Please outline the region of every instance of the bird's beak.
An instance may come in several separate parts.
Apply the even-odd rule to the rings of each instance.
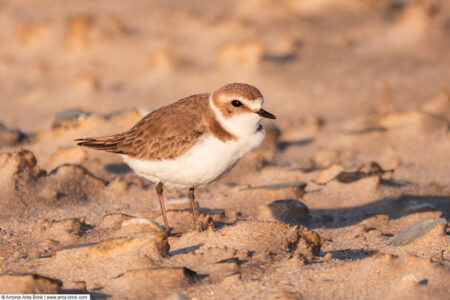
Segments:
[[[261,108],[260,110],[256,112],[256,113],[262,117],[272,119],[276,119],[276,117],[272,114],[265,110]]]

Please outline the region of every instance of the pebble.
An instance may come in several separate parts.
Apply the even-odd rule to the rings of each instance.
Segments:
[[[112,213],[110,214],[104,215],[102,222],[100,223],[98,227],[102,229],[120,229],[123,222],[131,218],[135,218],[132,216],[120,213]]]
[[[75,109],[71,109],[65,110],[56,114],[55,114],[53,123],[52,127],[54,128],[65,127],[72,124],[77,121],[81,120],[91,115],[89,113],[77,108],[73,108]]]
[[[89,288],[94,284],[104,284],[108,278],[112,278],[128,270],[139,269],[161,264],[164,258],[169,256],[168,234],[164,232],[158,233],[145,232],[141,233],[137,233],[132,237],[123,237],[108,239],[96,243],[78,244],[63,247],[58,249],[54,255],[43,259],[38,271],[47,274],[60,274],[57,272],[64,272],[66,278],[73,281],[85,280]]]
[[[344,171],[344,167],[340,165],[333,165],[321,171],[320,171],[315,181],[318,184],[325,184],[334,178],[343,171]]]
[[[180,267],[175,267],[173,268],[151,268],[135,270],[131,270],[119,275],[108,283],[112,290],[120,291],[125,289],[130,291],[127,295],[130,299],[149,299],[160,298],[162,294],[166,294],[178,290],[182,288],[186,288],[198,281],[197,273],[189,269]],[[131,285],[132,289],[129,288]]]
[[[270,203],[266,205],[260,206],[258,214],[258,220],[265,221],[272,221],[284,223],[292,225],[298,225],[304,223],[308,220],[308,210],[307,206],[298,200],[293,200],[290,199],[286,200],[277,200]]]
[[[57,151],[52,154],[49,160],[50,165],[51,165],[50,169],[52,169],[57,166],[63,164],[79,164],[85,161],[87,155],[87,151],[81,147],[77,146],[72,146],[74,147],[67,147],[58,149]]]
[[[129,218],[121,223],[121,227],[119,231],[117,231],[116,235],[131,234],[142,232],[154,232],[156,233],[164,231],[164,227],[159,224],[155,221],[147,218]]]
[[[395,171],[393,170],[384,170],[379,164],[375,162],[371,162],[370,164],[360,166],[356,171],[348,172],[350,171],[345,171],[341,172],[336,176],[336,180],[342,183],[351,183],[367,177],[376,176],[378,176],[380,179],[382,175],[386,173],[391,173]]]

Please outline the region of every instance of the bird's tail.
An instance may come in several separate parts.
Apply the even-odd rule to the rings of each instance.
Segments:
[[[121,142],[124,142],[125,136],[121,134],[116,135],[101,137],[94,138],[92,137],[76,139],[77,145],[94,149],[117,153],[124,153],[120,148]]]

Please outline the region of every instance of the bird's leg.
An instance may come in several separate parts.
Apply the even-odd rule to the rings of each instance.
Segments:
[[[195,206],[194,199],[195,201],[194,189],[195,188],[191,187],[188,192],[188,197],[190,201],[191,205],[192,212],[194,221],[195,228],[196,230],[200,230],[199,224],[197,219],[197,212],[195,208]]]
[[[167,232],[169,232],[169,227],[167,219],[165,207],[164,203],[163,192],[163,185],[160,181],[156,186],[156,190],[158,197],[164,222],[165,230]]]

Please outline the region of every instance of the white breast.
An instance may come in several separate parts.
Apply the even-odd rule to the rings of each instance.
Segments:
[[[211,135],[209,135],[199,140],[196,145],[184,154],[173,160],[145,161],[122,155],[125,162],[139,175],[155,183],[162,181],[169,188],[179,188],[199,187],[210,183],[225,176],[243,156],[251,151],[261,144],[265,134],[263,129],[245,137],[241,137],[236,141],[223,142]]]

